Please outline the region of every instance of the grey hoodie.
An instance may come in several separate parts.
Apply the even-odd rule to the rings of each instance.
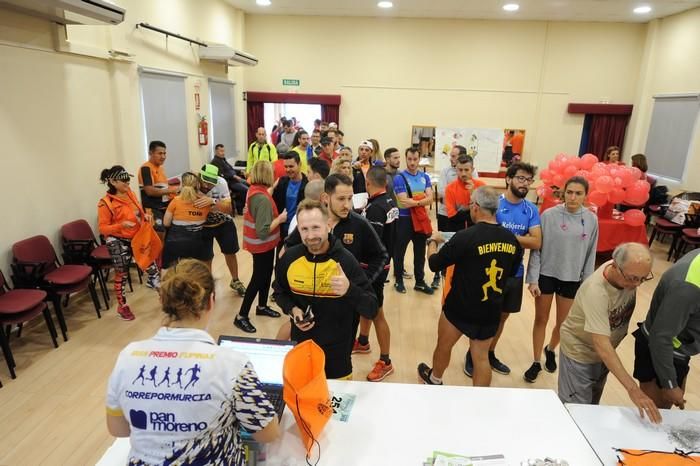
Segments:
[[[563,203],[547,210],[541,215],[542,245],[541,250],[532,250],[529,257],[526,279],[526,284],[538,283],[540,275],[556,278],[562,281],[579,282],[591,275],[595,268],[596,249],[598,238],[598,220],[596,215],[586,208],[582,206],[577,213],[570,213]]]

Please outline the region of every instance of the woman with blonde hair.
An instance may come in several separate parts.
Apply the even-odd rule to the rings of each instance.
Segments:
[[[267,303],[274,265],[275,250],[280,240],[280,225],[287,221],[287,212],[278,213],[277,207],[268,189],[273,185],[273,176],[272,165],[266,161],[259,161],[253,168],[250,175],[251,185],[248,191],[243,224],[243,247],[253,255],[253,269],[251,279],[248,285],[238,314],[233,322],[236,327],[247,333],[255,333],[256,329],[250,321],[249,316],[250,309],[256,296],[258,297],[258,304],[256,308],[256,315],[276,318],[280,317],[280,313],[270,308]]]
[[[207,261],[211,260],[212,253],[204,239],[202,229],[210,210],[209,202],[196,202],[201,197],[207,197],[199,193],[200,180],[198,176],[190,172],[185,172],[181,178],[181,187],[180,194],[173,199],[169,204],[163,219],[163,223],[168,229],[166,235],[163,253],[163,264],[166,268],[181,258],[192,258]]]
[[[330,172],[330,174],[343,174],[347,176],[352,180],[353,178],[353,171],[352,164],[351,160],[345,157],[341,156],[333,161]]]
[[[219,346],[207,331],[214,305],[214,280],[206,264],[192,259],[184,259],[175,264],[165,275],[161,288],[161,301],[164,314],[163,325],[151,339],[130,343],[120,354],[108,382],[106,406],[108,431],[115,437],[130,437],[129,464],[225,464],[240,466],[245,464],[243,445],[240,438],[240,429],[245,428],[257,442],[271,442],[279,437],[279,427],[274,408],[260,388],[260,382],[254,368],[246,356],[224,346]]]

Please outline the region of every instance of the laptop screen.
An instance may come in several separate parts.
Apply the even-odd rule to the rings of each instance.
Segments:
[[[257,374],[259,379],[262,383],[283,385],[283,369],[284,359],[286,355],[294,346],[292,342],[279,342],[271,343],[264,341],[257,341],[253,339],[246,341],[222,338],[218,341],[220,346],[228,347],[240,352],[248,356]]]

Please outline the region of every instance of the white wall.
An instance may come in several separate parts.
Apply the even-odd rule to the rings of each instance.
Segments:
[[[60,244],[58,234],[60,225],[82,217],[94,224],[96,220],[96,204],[106,189],[97,181],[101,170],[114,164],[124,164],[133,174],[147,158],[141,111],[138,65],[186,73],[189,154],[192,167],[197,167],[210,156],[210,147],[198,146],[196,139],[196,113],[194,109],[194,82],[201,81],[201,114],[209,115],[207,75],[236,81],[239,96],[244,85],[241,69],[232,69],[227,73],[224,65],[200,63],[195,50],[187,43],[150,31],[134,28],[136,22],[145,22],[194,38],[242,47],[244,15],[222,0],[149,0],[119,0],[127,10],[127,20],[119,26],[70,26],[67,33],[69,41],[63,48],[76,53],[59,53],[54,50],[56,28],[48,21],[0,9],[0,82],[4,88],[0,95],[0,171],[5,177],[2,194],[12,212],[3,226],[0,247],[0,267],[9,278],[10,246],[16,241],[37,234],[47,235],[56,247]],[[110,48],[134,54],[134,62],[111,61],[105,58]],[[245,143],[244,120],[237,118],[237,129],[242,148]],[[138,190],[137,183],[133,180],[131,189]]]
[[[346,135],[346,141],[354,147],[362,140],[371,137],[378,139],[383,149],[392,146],[403,148],[410,144],[411,125],[466,126],[526,129],[525,154],[529,160],[541,166],[559,152],[578,153],[583,116],[567,114],[566,107],[569,102],[590,102],[633,103],[644,49],[646,25],[641,24],[364,18],[294,17],[246,15],[246,47],[260,59],[260,65],[246,72],[247,90],[283,92],[281,78],[297,78],[302,81],[298,92],[342,94],[340,124]],[[279,38],[286,38],[290,41],[284,47]]]
[[[680,14],[653,21],[650,25],[640,74],[643,78],[638,87],[635,102],[635,110],[628,133],[631,137],[631,142],[624,151],[629,154],[644,152],[653,108],[653,96],[659,94],[700,93],[700,7]],[[685,175],[679,188],[692,191],[700,191],[700,124],[696,124],[695,136],[689,152]],[[654,154],[645,154],[649,157],[659,156]]]

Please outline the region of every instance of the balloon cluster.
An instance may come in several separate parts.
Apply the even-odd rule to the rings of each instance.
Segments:
[[[537,189],[537,194],[544,199],[550,200],[554,198],[554,192],[562,190],[567,180],[574,176],[580,176],[587,180],[589,184],[588,202],[595,204],[599,209],[608,203],[615,204],[625,204],[633,206],[642,206],[648,201],[651,185],[642,176],[642,172],[637,168],[599,162],[595,155],[589,153],[579,157],[559,153],[539,174],[544,184]],[[624,221],[628,224],[634,226],[644,225],[646,217],[640,209],[633,209],[625,212]]]

